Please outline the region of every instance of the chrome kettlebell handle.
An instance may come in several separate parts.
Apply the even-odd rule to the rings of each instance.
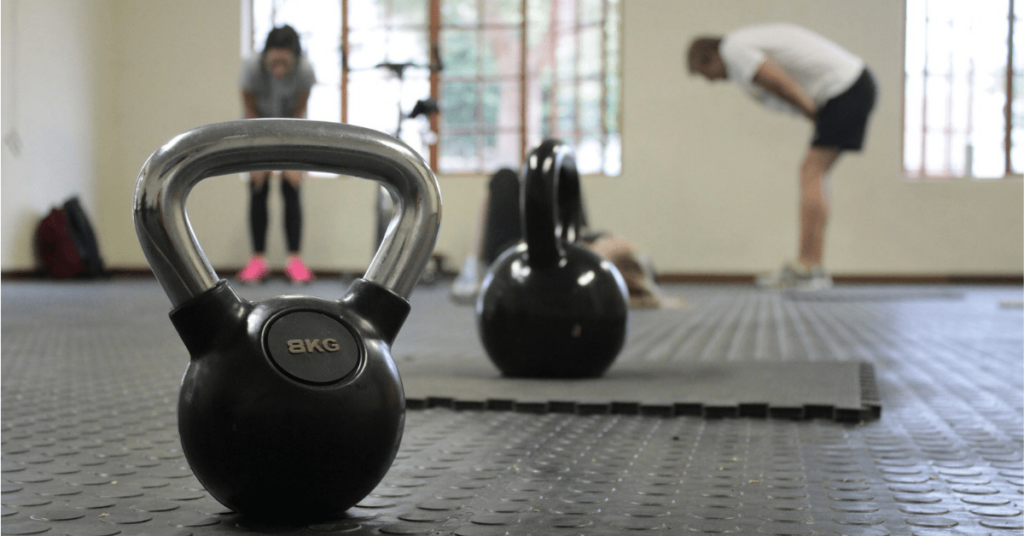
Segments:
[[[395,212],[383,240],[363,277],[405,298],[410,295],[433,251],[440,225],[441,199],[436,177],[419,155],[398,139],[373,130],[344,124],[292,119],[259,119],[227,122],[203,126],[175,137],[151,155],[141,170],[136,187],[133,213],[137,235],[149,263],[171,302],[176,307],[214,287],[219,279],[199,245],[186,215],[185,202],[190,190],[201,180],[213,176],[257,170],[280,169],[319,171],[355,176],[377,181],[388,191],[394,201]]]
[[[522,234],[530,252],[530,265],[545,266],[555,265],[564,255],[563,243],[576,243],[582,231],[582,203],[578,172],[572,150],[568,145],[557,139],[546,139],[529,154],[523,167],[521,179],[521,218]]]

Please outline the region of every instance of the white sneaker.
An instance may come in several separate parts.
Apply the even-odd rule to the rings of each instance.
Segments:
[[[827,271],[823,266],[818,265],[810,268],[810,280],[801,280],[794,289],[800,291],[817,291],[829,289],[833,287],[833,280]]]
[[[827,289],[833,287],[833,281],[824,266],[816,266],[809,269],[796,262],[787,262],[780,269],[773,273],[760,276],[755,280],[758,287],[767,289],[809,291],[815,291]]]
[[[451,299],[456,303],[461,304],[471,304],[475,303],[477,295],[480,289],[483,274],[486,268],[481,265],[476,255],[471,255],[467,256],[461,269],[451,288],[450,295]]]

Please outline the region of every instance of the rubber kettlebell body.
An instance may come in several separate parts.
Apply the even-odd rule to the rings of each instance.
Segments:
[[[208,293],[172,312],[171,318],[193,356],[184,376],[178,403],[179,433],[186,458],[200,482],[226,507],[255,516],[313,519],[341,513],[369,494],[384,476],[398,451],[404,426],[404,391],[389,350],[394,333],[382,333],[371,317],[406,318],[408,303],[363,280],[340,302],[293,295],[255,303],[243,302],[224,281]],[[361,299],[353,293],[376,293],[374,300]],[[196,335],[199,325],[210,335]]]
[[[416,153],[397,140],[376,132],[346,125],[296,120],[252,120],[209,125],[179,136],[155,153],[143,168],[136,190],[135,221],[142,248],[174,307],[169,316],[192,357],[182,381],[178,405],[179,433],[185,457],[199,481],[216,500],[244,516],[287,522],[306,522],[339,516],[371,492],[385,476],[399,448],[404,427],[405,392],[389,350],[410,310],[407,298],[432,253],[440,220],[440,196],[434,176]],[[384,185],[395,199],[396,213],[369,269],[337,301],[307,296],[284,296],[256,302],[241,299],[226,280],[219,280],[199,248],[184,211],[185,196],[196,182],[208,176],[260,169],[312,169],[373,178]]]
[[[577,378],[601,376],[612,364],[625,343],[629,319],[628,296],[624,280],[613,264],[575,241],[579,232],[580,200],[578,178],[571,155],[565,145],[549,140],[531,153],[521,179],[523,194],[522,218],[525,240],[505,251],[494,261],[483,281],[476,308],[478,333],[490,359],[505,376],[518,377]]]

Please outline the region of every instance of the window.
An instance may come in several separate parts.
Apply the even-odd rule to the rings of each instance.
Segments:
[[[519,167],[524,154],[546,138],[555,137],[574,145],[580,173],[618,175],[620,171],[619,100],[619,0],[245,0],[246,18],[244,53],[259,51],[266,34],[275,26],[288,23],[300,33],[304,49],[316,71],[318,83],[310,95],[309,118],[345,122],[394,134],[400,132],[401,138],[427,158],[435,172],[446,174],[490,174],[500,167]],[[431,118],[399,119],[428,97],[438,102],[441,113]]]
[[[953,177],[996,178],[1020,174],[1024,169],[1024,104],[1021,97],[1024,78],[1024,58],[1018,48],[1022,40],[1015,0],[906,0],[904,127],[903,157],[905,174],[912,177],[943,178]]]

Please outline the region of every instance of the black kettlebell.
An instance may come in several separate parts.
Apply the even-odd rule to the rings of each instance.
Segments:
[[[556,140],[547,140],[530,153],[521,176],[521,217],[524,240],[506,250],[492,263],[483,281],[476,306],[478,333],[491,360],[506,377],[564,378],[600,377],[611,365],[626,341],[629,314],[627,289],[621,274],[612,263],[578,243],[582,213],[579,179],[572,153],[567,146]]]
[[[135,191],[134,220],[140,243],[155,274],[174,306],[170,318],[192,357],[182,381],[178,407],[179,433],[184,454],[196,477],[216,500],[244,516],[291,523],[339,516],[371,492],[383,478],[397,454],[404,427],[405,393],[389,349],[411,308],[407,299],[432,253],[440,223],[441,200],[436,179],[422,158],[402,142],[379,132],[343,124],[283,119],[233,121],[204,126],[176,137],[151,155],[142,170]],[[373,179],[386,186],[397,207],[389,229],[363,278],[355,281],[339,301],[303,296],[283,296],[259,302],[244,301],[213,270],[198,244],[185,213],[185,198],[196,183],[210,176],[264,169],[316,170]]]

